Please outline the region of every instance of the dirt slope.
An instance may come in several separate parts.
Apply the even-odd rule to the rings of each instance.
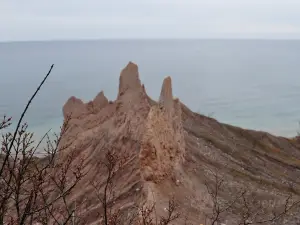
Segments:
[[[262,196],[262,199],[276,198],[280,200],[284,199],[284,194],[290,192],[289,185],[293,181],[295,195],[298,195],[300,168],[300,153],[297,141],[281,137],[276,137],[267,133],[247,130],[220,123],[213,119],[194,113],[178,100],[173,98],[171,78],[166,78],[163,83],[160,99],[156,102],[150,99],[140,81],[137,66],[131,62],[121,71],[118,98],[114,101],[108,101],[103,92],[99,93],[93,101],[84,104],[79,98],[71,97],[62,108],[65,117],[71,113],[70,129],[63,138],[63,144],[71,143],[67,150],[76,152],[77,160],[84,158],[86,175],[72,195],[72,199],[78,203],[78,209],[84,216],[87,225],[95,223],[100,210],[100,202],[95,199],[94,192],[90,182],[94,180],[102,181],[105,177],[99,163],[107,149],[117,149],[120,155],[128,156],[125,166],[118,174],[116,185],[117,195],[116,206],[128,211],[128,217],[143,205],[156,202],[158,215],[163,214],[169,198],[172,194],[178,202],[181,214],[186,215],[193,224],[204,224],[205,214],[209,213],[210,207],[205,182],[213,182],[213,176],[209,175],[209,171],[215,171],[231,185],[220,194],[223,199],[230,199],[232,195],[232,190],[246,188]],[[233,211],[224,217],[224,223],[235,224],[237,212]],[[285,224],[296,224],[297,215]],[[173,224],[183,224],[183,220],[179,220]]]

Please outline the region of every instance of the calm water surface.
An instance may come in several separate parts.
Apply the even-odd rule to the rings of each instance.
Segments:
[[[30,124],[30,128],[39,135],[46,132],[50,128],[57,130],[62,121],[62,106],[70,96],[74,95],[86,101],[92,99],[102,89],[110,99],[115,99],[117,94],[119,73],[124,66],[130,61],[136,62],[139,66],[141,80],[145,84],[148,94],[156,100],[159,95],[162,81],[165,76],[172,76],[174,94],[193,110],[206,115],[210,115],[223,122],[247,128],[268,131],[278,135],[289,136],[295,135],[299,128],[300,114],[300,41],[269,41],[247,40],[103,40],[99,41],[69,41],[0,43],[0,115],[6,114],[11,115],[15,118],[19,116],[27,100],[40,82],[52,63],[56,65],[46,84],[32,105],[25,119]]]

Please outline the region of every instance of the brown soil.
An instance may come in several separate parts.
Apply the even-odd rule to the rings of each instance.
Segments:
[[[153,101],[147,94],[139,78],[138,69],[135,64],[129,63],[121,73],[118,97],[115,101],[108,102],[102,91],[92,102],[86,103],[72,96],[63,107],[64,115],[71,113],[70,129],[63,139],[63,144],[72,143],[66,151],[75,151],[78,155],[78,160],[84,157],[86,175],[72,195],[72,199],[78,203],[79,207],[88,224],[94,224],[101,209],[100,202],[95,199],[93,189],[89,183],[93,180],[104,180],[105,175],[99,165],[106,149],[117,149],[120,155],[127,155],[128,159],[123,169],[118,174],[116,181],[117,200],[116,207],[120,207],[132,214],[143,205],[155,201],[158,214],[163,214],[168,200],[171,195],[178,201],[181,214],[188,216],[189,221],[195,224],[204,224],[205,214],[209,209],[208,195],[204,182],[214,182],[209,174],[209,170],[217,171],[230,185],[227,190],[223,190],[221,194],[224,199],[231,199],[231,191],[244,187],[266,198],[282,199],[286,193],[290,192],[288,183],[293,182],[295,186],[294,192],[298,196],[300,168],[300,146],[297,140],[274,136],[268,133],[242,129],[229,125],[220,123],[214,119],[203,116],[193,112],[177,99],[173,99],[172,91],[171,78],[166,78],[162,87],[161,97],[158,102]],[[234,224],[234,213],[227,218],[227,224]],[[173,224],[183,224],[182,219]],[[80,205],[84,201],[89,203]]]

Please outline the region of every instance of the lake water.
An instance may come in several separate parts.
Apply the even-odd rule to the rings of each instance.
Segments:
[[[154,99],[158,98],[164,76],[172,76],[174,95],[187,105],[193,110],[213,117],[223,122],[247,128],[268,131],[274,134],[286,136],[294,136],[299,129],[300,113],[300,41],[234,40],[102,40],[100,41],[69,41],[0,43],[0,115],[7,114],[16,119],[20,114],[27,101],[52,64],[56,65],[42,90],[34,101],[25,119],[29,123],[31,130],[39,134],[45,133],[50,128],[56,130],[62,122],[62,106],[69,97],[73,95],[86,101],[92,99],[99,91],[103,90],[108,98],[112,100],[116,98],[120,71],[131,60],[139,65],[140,77],[145,86],[148,93]]]

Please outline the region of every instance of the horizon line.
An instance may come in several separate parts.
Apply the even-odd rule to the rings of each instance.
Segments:
[[[228,38],[224,37],[226,38],[92,38],[64,39],[52,39],[22,40],[0,40],[0,43],[20,43],[41,42],[69,42],[90,41],[153,41],[172,40],[179,40],[177,41],[183,40],[181,41],[188,40],[231,40],[256,41],[300,41],[300,38]]]

